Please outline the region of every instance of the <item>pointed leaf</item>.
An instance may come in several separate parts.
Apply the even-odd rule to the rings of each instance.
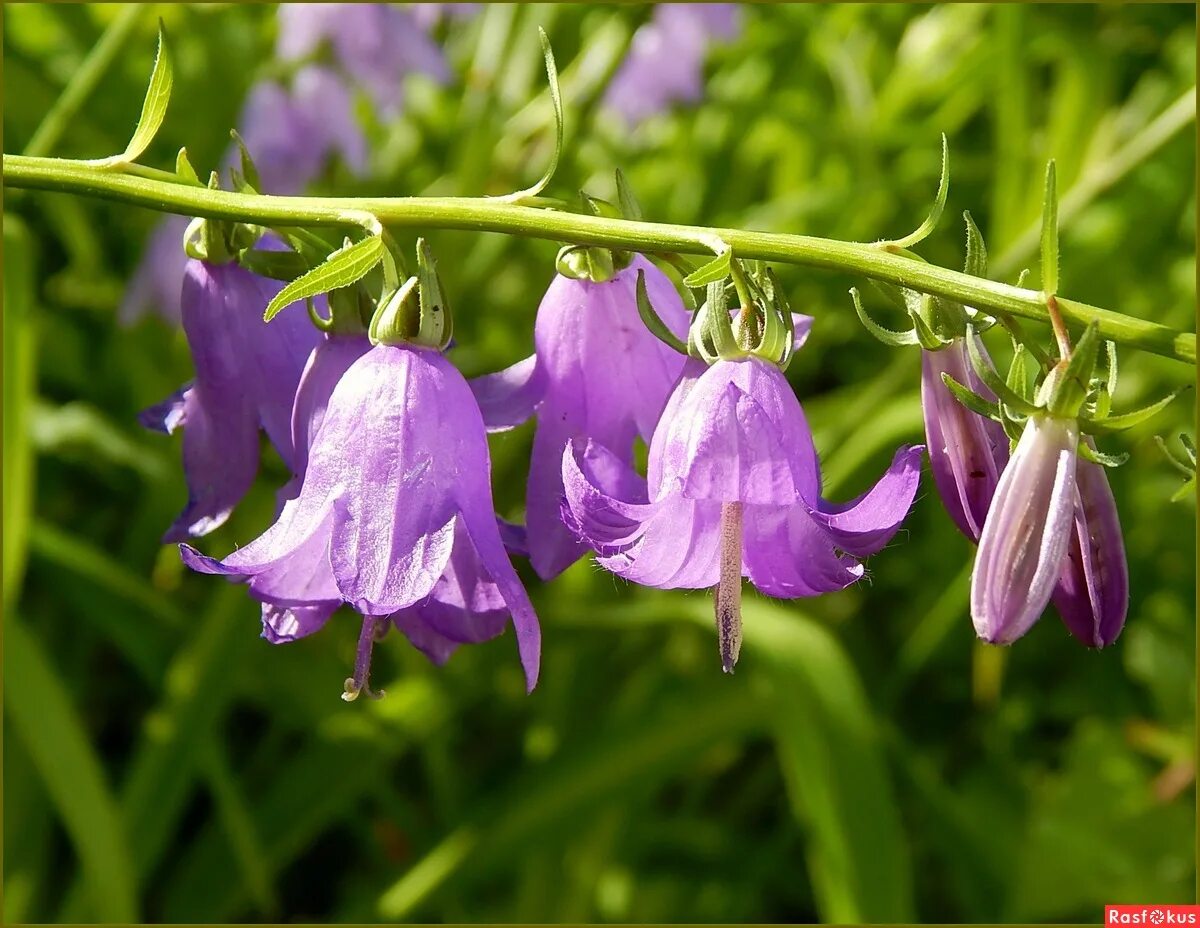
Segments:
[[[966,338],[968,353],[973,367],[983,383],[992,391],[1003,404],[1019,412],[1027,415],[1038,411],[1038,407],[1023,396],[1010,389],[1007,383],[1001,379],[990,363],[983,356],[979,344],[979,337],[973,328],[969,328]]]
[[[990,419],[1000,420],[999,407],[957,381],[947,373],[943,372],[941,378],[954,397],[965,407],[975,413]]]
[[[1110,454],[1096,450],[1086,442],[1080,442],[1078,448],[1080,455],[1087,460],[1105,467],[1114,468],[1122,465],[1128,461],[1130,457],[1128,453]]]
[[[1195,473],[1195,462],[1194,455],[1190,462],[1182,455],[1171,448],[1161,436],[1155,434],[1154,439],[1170,463],[1186,477],[1192,477]],[[1185,454],[1188,446],[1185,444]],[[1181,440],[1186,436],[1181,435]]]
[[[552,49],[546,32],[539,26],[539,36],[541,41],[555,121],[555,147],[551,161],[546,170],[538,181],[530,187],[499,198],[506,201],[517,201],[536,196],[549,184],[557,169],[563,147],[564,133],[564,116],[557,68]]]
[[[725,251],[684,278],[683,282],[687,287],[698,288],[705,287],[712,283],[724,280],[730,273],[732,250],[727,248]]]
[[[636,298],[639,314],[643,322],[651,333],[670,347],[682,354],[687,354],[687,346],[666,325],[653,307],[649,299],[646,287],[644,270],[639,269],[637,274],[636,291]]]
[[[969,211],[964,211],[963,216],[967,227],[966,253],[964,272],[975,277],[987,278],[988,257],[983,237]]]
[[[181,147],[177,156],[176,163],[176,175],[181,178],[184,182],[198,186],[203,186],[196,171],[191,164],[185,147]]]
[[[1059,258],[1058,235],[1058,204],[1056,186],[1056,172],[1054,160],[1050,160],[1046,169],[1041,238],[1041,256],[1042,290],[1047,296],[1056,295],[1058,286],[1058,264]]]
[[[282,281],[294,281],[310,269],[309,262],[301,255],[293,251],[278,251],[249,248],[239,253],[238,262],[244,268],[259,276]]]
[[[241,135],[235,130],[230,130],[231,137],[235,142],[240,152],[240,164],[243,181],[242,187],[248,186],[253,193],[263,190],[260,177],[256,167]]]
[[[164,26],[160,18],[159,27],[158,50],[138,123],[124,153],[108,161],[114,163],[133,162],[145,151],[157,133],[165,116],[173,85],[173,66]]]
[[[1143,422],[1164,409],[1180,394],[1191,388],[1190,384],[1177,389],[1161,399],[1138,410],[1118,415],[1086,421],[1081,424],[1084,430],[1094,434],[1101,434],[1122,431],[1133,427]]]
[[[626,219],[638,221],[643,220],[643,212],[623,172],[618,167],[615,172],[616,184],[621,212]]]
[[[383,243],[379,237],[373,236],[357,243],[346,246],[330,255],[327,261],[285,286],[269,303],[264,314],[265,321],[269,321],[283,308],[298,300],[352,284],[361,279],[377,265],[382,257]]]
[[[863,305],[857,288],[851,288],[849,292],[852,298],[856,312],[860,320],[869,333],[881,342],[892,347],[912,346],[918,344],[918,339],[915,330],[901,331],[889,329],[881,325],[869,316]]]
[[[942,160],[940,180],[935,200],[925,221],[915,230],[903,238],[895,240],[888,244],[898,248],[907,249],[921,242],[933,232],[944,210],[947,200],[949,179],[948,146],[947,138],[943,132],[942,137]]]

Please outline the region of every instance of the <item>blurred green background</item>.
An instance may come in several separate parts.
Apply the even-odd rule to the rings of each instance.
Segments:
[[[157,216],[109,203],[6,190],[4,233],[4,920],[11,921],[969,921],[1098,921],[1104,904],[1195,900],[1195,502],[1167,502],[1181,481],[1152,440],[1193,431],[1194,397],[1104,446],[1132,458],[1111,476],[1127,538],[1133,596],[1125,635],[1103,653],[1080,648],[1051,613],[1011,649],[977,646],[966,607],[972,549],[955,531],[927,479],[906,527],[855,588],[815,600],[775,603],[748,591],[745,647],[736,677],[720,673],[707,596],[633,589],[585,562],[544,586],[522,564],[546,638],[540,687],[526,698],[511,635],[462,650],[438,670],[394,635],[375,652],[383,701],[341,701],[359,625],[341,614],[318,636],[276,648],[259,639],[258,610],[240,588],[188,573],[158,537],[185,501],[177,440],[140,431],[134,415],[191,375],[183,335],[157,318],[119,327],[115,308]],[[1064,206],[1062,293],[1181,329],[1195,330],[1195,116],[1164,135],[1159,117],[1195,90],[1194,6],[785,5],[743,7],[739,38],[711,47],[703,98],[629,128],[602,105],[602,91],[649,6],[495,5],[434,27],[455,76],[445,87],[414,76],[400,119],[364,121],[372,145],[369,177],[332,163],[312,191],[330,194],[498,194],[531,183],[548,156],[550,111],[535,27],[546,27],[558,58],[568,110],[566,154],[550,194],[613,196],[612,168],[625,170],[649,218],[870,240],[907,233],[924,216],[936,185],[941,131],[950,138],[953,183],[942,226],[920,249],[933,262],[960,267],[967,207],[983,228],[998,278],[1034,264],[1043,164],[1056,157]],[[125,147],[153,59],[156,14],[164,17],[176,50],[176,89],[166,124],[142,162],[168,168],[182,144],[203,176],[218,162],[249,86],[273,68],[273,5],[150,6],[51,154],[98,158]],[[788,372],[814,428],[831,500],[851,499],[882,471],[898,443],[922,440],[916,353],[877,345],[856,322],[846,290],[863,280],[781,266],[794,308],[817,316],[813,335]],[[469,376],[496,369],[530,352],[534,312],[553,271],[555,243],[429,230],[457,319],[455,361]],[[4,151],[19,153],[120,6],[6,5],[4,12]],[[266,527],[284,467],[268,452],[256,491],[201,548],[221,555]],[[1195,377],[1190,366],[1127,352],[1116,407],[1130,410]],[[520,517],[531,426],[493,441],[494,485],[502,514]]]

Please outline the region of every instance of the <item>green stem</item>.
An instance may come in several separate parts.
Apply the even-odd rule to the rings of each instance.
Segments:
[[[84,194],[178,214],[270,225],[326,225],[363,228],[365,219],[373,217],[390,228],[433,228],[495,232],[638,252],[710,255],[715,240],[727,243],[740,258],[767,260],[856,274],[943,297],[983,310],[1004,312],[1046,323],[1050,321],[1043,294],[916,261],[870,244],[841,242],[801,235],[644,222],[568,213],[483,198],[444,197],[354,198],[284,197],[244,194],[182,185],[100,169],[83,162],[6,154],[3,165],[4,186]],[[1077,330],[1097,321],[1102,338],[1195,365],[1195,333],[1181,333],[1162,325],[1059,297],[1058,306],[1065,320]]]
[[[42,156],[50,152],[123,49],[125,42],[147,10],[140,4],[131,3],[122,8],[76,71],[52,107],[45,115],[25,148],[25,154],[29,156]]]

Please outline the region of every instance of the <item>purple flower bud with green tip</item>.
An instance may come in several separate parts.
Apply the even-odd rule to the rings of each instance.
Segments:
[[[606,91],[605,103],[632,125],[667,109],[676,102],[698,102],[703,94],[703,70],[705,58],[714,41],[733,39],[739,28],[739,11],[736,4],[716,3],[669,3],[656,5],[651,20],[636,32],[629,52]]]
[[[264,431],[287,465],[294,468],[294,449],[291,436],[291,412],[300,375],[319,334],[302,310],[293,305],[268,326],[263,320],[264,309],[281,285],[259,277],[234,264],[215,264],[189,258],[185,270],[181,297],[183,326],[195,367],[195,379],[171,398],[141,414],[142,425],[169,433],[182,425],[184,467],[189,493],[188,505],[163,538],[168,542],[206,534],[222,524],[253,483],[259,462],[259,429]]]
[[[638,271],[644,272],[647,293],[666,325],[681,338],[685,338],[690,317],[671,281],[645,258],[638,256],[611,279],[600,284],[556,275],[540,304],[535,327],[535,356],[502,372],[475,380],[472,385],[492,431],[510,428],[528,418],[536,409],[538,424],[533,446],[527,492],[528,544],[532,566],[544,580],[558,575],[587,551],[585,544],[570,534],[560,520],[563,451],[570,439],[591,438],[627,465],[632,465],[635,438],[649,439],[687,359],[651,335],[639,317],[635,290]]]
[[[939,494],[947,511],[960,531],[973,541],[978,541],[999,480],[1009,456],[1009,442],[1001,425],[966,408],[952,394],[942,379],[943,373],[994,403],[995,397],[977,376],[969,361],[965,341],[960,337],[939,351],[922,350],[922,402],[931,468]]]
[[[1009,463],[1003,473],[981,535],[971,583],[971,612],[978,637],[993,644],[1009,644],[1026,633],[1042,613],[1059,581],[1075,525],[1076,487],[1079,429],[1077,421],[1037,413],[1030,417]]]
[[[1086,646],[1100,648],[1113,644],[1123,629],[1129,602],[1128,570],[1122,534],[1115,502],[1104,466],[1081,459],[1077,465],[1073,526],[1062,571],[1052,597],[1052,602],[1069,631]]]
[[[600,565],[635,583],[666,589],[714,587],[723,667],[731,672],[740,648],[740,589],[743,575],[769,597],[796,598],[840,590],[864,576],[859,559],[883,549],[907,515],[918,486],[922,447],[901,447],[885,475],[870,491],[848,504],[830,504],[822,499],[818,458],[801,405],[779,368],[756,357],[718,361],[708,368],[692,360],[672,395],[650,445],[647,479],[640,478],[626,463],[593,441],[574,439],[562,457],[565,494],[561,516],[579,538],[596,550]]]
[[[390,622],[436,660],[444,659],[455,644],[495,637],[511,615],[529,689],[537,682],[541,633],[534,610],[505,552],[493,510],[486,431],[477,404],[463,376],[437,351],[409,346],[376,345],[349,364],[322,405],[315,360],[309,369],[314,395],[296,404],[301,415],[322,416],[313,433],[299,494],[285,504],[276,522],[260,537],[219,562],[181,545],[183,560],[193,569],[249,582],[252,595],[276,608],[267,623],[279,638],[312,632],[323,623],[322,612],[340,601],[350,604],[364,616],[355,675],[347,683],[347,699],[366,689],[371,646]],[[337,365],[318,375],[323,383]]]

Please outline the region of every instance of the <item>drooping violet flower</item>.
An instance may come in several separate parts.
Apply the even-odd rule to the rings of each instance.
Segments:
[[[1089,647],[1101,648],[1113,643],[1122,632],[1128,608],[1129,594],[1128,568],[1116,504],[1103,466],[1082,459],[1077,462],[1073,525],[1060,578],[1052,596],[1052,602],[1067,628],[1076,638]],[[1085,438],[1089,445],[1094,446],[1090,438]]]
[[[1001,425],[966,408],[952,394],[942,379],[943,372],[994,403],[995,397],[977,375],[969,362],[965,340],[958,338],[939,351],[922,350],[921,396],[931,468],[939,494],[948,513],[961,532],[974,542],[978,542],[989,507],[1009,455],[1009,442]],[[986,358],[986,351],[980,342],[980,349]]]
[[[290,306],[268,327],[262,312],[280,285],[251,273],[235,264],[217,264],[189,258],[185,268],[181,298],[182,322],[195,365],[195,379],[167,400],[144,412],[141,424],[167,432],[183,426],[183,460],[189,495],[187,506],[163,538],[168,542],[206,534],[222,524],[253,483],[259,460],[259,429],[263,429],[289,468],[294,465],[291,412],[297,384],[307,358],[319,335],[302,310]]]
[[[314,54],[327,40],[339,67],[367,92],[383,116],[392,116],[399,112],[403,98],[403,79],[410,73],[423,73],[444,84],[449,78],[449,69],[442,52],[414,18],[411,11],[381,3],[283,3],[278,8],[279,33],[277,40],[277,54],[281,60],[298,60]]]
[[[971,583],[971,613],[978,636],[989,643],[1008,644],[1025,634],[1044,611],[1060,578],[1074,528],[1079,427],[1075,420],[1037,414],[1030,416],[1011,459],[1003,473],[981,535]]]
[[[519,424],[536,411],[538,423],[533,445],[527,491],[527,540],[532,566],[544,580],[558,575],[586,552],[586,545],[567,531],[560,519],[563,449],[573,438],[590,438],[630,466],[636,437],[649,441],[686,358],[661,342],[646,329],[638,314],[635,289],[638,271],[645,273],[647,293],[665,323],[680,337],[685,339],[690,317],[671,281],[645,258],[638,256],[610,280],[601,284],[557,275],[540,303],[535,326],[535,356],[495,375],[480,378],[471,383],[490,429],[501,430]]]
[[[408,346],[377,345],[348,365],[322,405],[319,386],[337,365],[310,364],[306,384],[313,383],[311,398],[303,390],[297,404],[296,435],[310,427],[301,417],[322,417],[313,432],[299,494],[285,504],[275,524],[257,539],[219,562],[182,545],[183,560],[194,569],[249,582],[252,595],[278,610],[264,618],[278,639],[310,633],[322,624],[321,610],[345,601],[364,616],[355,676],[346,684],[349,697],[366,688],[371,645],[390,621],[435,660],[443,660],[455,644],[495,637],[511,615],[529,689],[537,682],[541,634],[533,608],[504,550],[492,506],[488,450],[482,417],[464,378],[438,351]]]
[[[803,411],[784,375],[776,366],[753,356],[736,360],[720,360],[707,368],[693,360],[674,390],[650,444],[647,479],[642,478],[597,442],[573,441],[561,460],[565,493],[561,516],[574,533],[597,551],[597,561],[608,570],[633,582],[665,589],[717,587],[716,604],[723,668],[731,672],[740,649],[740,588],[743,575],[769,597],[795,598],[843,589],[864,575],[859,558],[878,552],[890,540],[910,508],[918,486],[922,447],[899,448],[888,471],[870,491],[849,504],[829,504],[822,499],[818,459]]]
[[[714,42],[732,40],[739,30],[739,11],[736,4],[714,3],[666,3],[656,5],[651,20],[637,31],[629,51],[606,91],[604,103],[625,118],[626,123],[634,124],[665,110],[675,102],[698,102],[703,97],[703,66],[709,49]]]
[[[190,220],[186,217],[170,215],[160,220],[147,239],[140,259],[127,285],[118,310],[118,320],[121,325],[131,326],[148,314],[157,315],[170,324],[178,325],[181,312],[180,297],[184,268],[188,260],[183,248],[183,239]]]

